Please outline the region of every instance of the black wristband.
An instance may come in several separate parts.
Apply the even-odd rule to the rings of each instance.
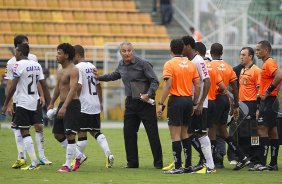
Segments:
[[[193,106],[197,106],[198,104],[199,103],[194,103],[193,101]]]
[[[269,94],[277,87],[272,84],[267,88],[266,93]]]

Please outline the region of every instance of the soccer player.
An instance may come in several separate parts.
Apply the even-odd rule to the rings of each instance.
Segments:
[[[200,93],[200,80],[197,68],[197,66],[182,55],[184,44],[181,39],[176,39],[171,41],[170,45],[173,58],[165,63],[163,71],[163,75],[164,83],[163,89],[160,100],[158,104],[158,112],[157,110],[158,117],[161,117],[163,110],[164,106],[165,108],[164,102],[169,95],[167,116],[168,122],[171,138],[172,144],[172,148],[174,160],[174,168],[163,172],[166,174],[176,174],[189,173],[193,172],[191,164],[191,148],[190,141],[188,137],[188,124],[190,119],[194,112],[194,107],[198,106],[198,100]],[[182,163],[181,158],[182,147],[183,147],[185,158],[185,169],[181,168]],[[193,92],[193,84],[194,86],[194,95]],[[191,98],[194,96],[194,99]]]
[[[78,86],[80,87],[79,93],[80,93],[79,97],[81,104],[81,114],[80,131],[78,134],[78,138],[77,147],[83,154],[87,144],[87,131],[95,138],[103,150],[107,158],[106,161],[106,168],[111,168],[113,164],[114,157],[109,148],[107,140],[103,133],[100,131],[101,123],[100,117],[100,113],[102,109],[102,91],[100,83],[94,78],[93,69],[95,66],[89,62],[86,62],[84,58],[84,48],[80,45],[74,45],[75,53],[74,62],[79,70],[82,78],[82,84]],[[83,162],[85,157],[80,159],[79,154],[72,170],[74,171],[78,169]]]
[[[53,96],[47,110],[54,108],[54,104],[57,98],[60,96],[60,102],[56,116],[54,121],[53,132],[54,136],[66,150],[66,161],[64,165],[57,171],[62,172],[71,172],[71,163],[75,156],[75,154],[81,154],[77,148],[75,138],[80,126],[80,117],[81,105],[77,94],[79,74],[79,71],[72,62],[75,55],[75,51],[73,47],[68,43],[63,43],[57,46],[57,54],[56,58],[58,62],[62,65],[62,69],[58,71],[57,78],[57,84],[55,88]]]
[[[200,96],[197,106],[195,108],[195,112],[192,117],[191,124],[188,131],[191,142],[194,148],[199,152],[200,156],[200,160],[198,164],[194,167],[194,171],[202,169],[199,173],[209,173],[214,172],[214,164],[212,156],[210,140],[207,133],[208,132],[207,121],[208,96],[209,89],[211,83],[209,74],[204,60],[201,56],[196,53],[195,48],[195,41],[193,37],[189,36],[184,36],[182,39],[184,43],[184,47],[183,54],[196,65],[200,78],[201,89]],[[206,166],[203,168],[203,163],[206,163]]]
[[[256,53],[257,57],[263,61],[261,76],[259,95],[260,99],[259,111],[258,122],[258,133],[259,137],[260,149],[259,157],[260,162],[254,166],[254,170],[258,171],[265,170],[278,170],[277,159],[279,151],[279,142],[277,130],[277,124],[276,120],[277,114],[278,109],[274,109],[272,108],[278,94],[278,86],[282,80],[282,75],[278,65],[275,59],[271,58],[270,55],[272,48],[268,41],[260,41],[256,46]],[[269,144],[271,148],[271,159],[270,163],[268,167],[266,166],[266,162],[268,150]]]
[[[210,77],[211,84],[210,87],[208,94],[208,98],[207,121],[207,128],[212,128],[215,120],[214,119],[214,115],[216,107],[215,101],[217,92],[220,93],[225,94],[226,92],[226,88],[224,84],[221,76],[217,67],[212,67],[210,63],[211,59],[208,57],[206,57],[206,49],[205,45],[201,42],[196,42],[195,45],[195,49],[197,53],[198,54],[203,57],[207,67]],[[213,156],[215,168],[223,168],[223,160],[222,155],[224,155],[225,149],[225,143],[221,138],[217,137],[216,138],[216,142],[213,142],[213,145],[216,144],[218,149],[215,153],[215,151],[211,152],[213,153],[212,158]],[[220,147],[222,143],[223,147]]]
[[[13,97],[13,103],[9,103],[7,109],[8,114],[12,115],[12,118],[11,127],[14,133],[18,152],[18,158],[14,164],[13,163],[12,168],[19,168],[26,164],[25,157],[25,153],[23,139],[21,135],[20,129],[16,127],[13,121],[14,121],[16,107],[17,99],[17,89]],[[34,124],[35,132],[35,138],[38,150],[39,156],[40,164],[45,165],[49,165],[53,163],[46,158],[44,151],[44,138],[43,129],[42,118],[37,118],[38,122]],[[10,88],[13,78],[13,68],[15,63],[17,62],[15,57],[14,55],[7,63],[5,75],[5,79],[7,80],[6,94],[6,96]],[[14,44],[15,48],[16,48],[18,44],[22,44],[24,43],[28,44],[28,37],[24,35],[17,35],[14,39]],[[28,60],[32,60],[36,62],[38,62],[37,57],[29,52],[28,56]],[[50,100],[50,96],[49,92],[44,94],[45,97],[47,102],[51,101]],[[38,107],[37,112],[39,117],[41,117],[41,107],[39,104]],[[41,88],[39,88],[39,92],[40,96],[42,96],[41,92],[42,94]]]
[[[16,52],[15,57],[18,62],[13,67],[14,72],[13,76],[14,78],[8,92],[2,111],[5,112],[7,111],[7,107],[10,100],[17,89],[17,95],[16,112],[14,122],[17,128],[19,128],[23,139],[24,147],[28,154],[31,160],[31,165],[21,169],[24,170],[34,170],[39,168],[38,164],[39,164],[35,153],[33,141],[31,137],[29,132],[30,126],[36,123],[40,122],[38,113],[37,108],[39,104],[38,99],[39,99],[37,82],[39,81],[45,93],[48,91],[43,80],[44,79],[43,72],[41,66],[36,61],[28,60],[29,48],[28,44],[18,44],[16,48]],[[40,102],[45,103],[44,100]],[[42,111],[41,113],[41,120],[42,118]]]
[[[250,162],[244,154],[238,147],[234,142],[233,138],[228,134],[227,129],[227,120],[230,107],[228,96],[217,91],[216,94],[216,99],[215,101],[216,105],[216,109],[214,114],[215,120],[212,128],[210,128],[209,133],[212,145],[213,152],[216,152],[216,133],[225,140],[225,141],[239,158],[239,160],[234,169],[235,170],[239,170],[248,165]],[[211,47],[211,55],[213,60],[210,63],[212,67],[217,67],[223,80],[223,82],[226,87],[229,85],[233,88],[232,92],[234,97],[234,104],[233,113],[235,120],[238,119],[239,113],[239,103],[238,98],[237,81],[236,83],[237,77],[231,66],[221,59],[223,52],[223,46],[218,43],[214,43]]]

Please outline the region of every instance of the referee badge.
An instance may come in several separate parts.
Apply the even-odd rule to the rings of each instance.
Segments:
[[[243,78],[242,81],[242,82],[245,86],[247,83],[247,79]]]

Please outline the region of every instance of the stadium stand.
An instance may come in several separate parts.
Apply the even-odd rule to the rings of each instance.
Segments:
[[[0,11],[1,23],[0,37],[1,44],[12,44],[14,35],[21,33],[29,36],[31,44],[40,45],[57,45],[61,42],[69,42],[73,44],[81,44],[85,46],[101,46],[108,42],[118,42],[126,40],[133,42],[141,42],[154,41],[167,43],[169,40],[165,27],[156,25],[152,21],[149,13],[140,13],[136,8],[135,0],[39,0],[0,0]],[[44,53],[36,53],[40,57],[44,58]]]

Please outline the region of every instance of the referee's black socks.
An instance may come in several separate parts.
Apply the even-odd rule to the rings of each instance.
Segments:
[[[225,139],[226,142],[229,146],[234,152],[238,157],[241,161],[242,160],[246,157],[245,156],[244,154],[240,149],[235,143],[234,139],[230,136]]]
[[[279,139],[270,139],[271,155],[271,159],[270,166],[278,165],[277,164],[277,160],[279,149]]]
[[[181,141],[175,141],[173,142],[172,143],[172,147],[174,159],[175,167],[175,169],[179,169],[180,168],[182,163],[181,162],[181,156],[182,148]]]
[[[260,158],[260,162],[262,165],[266,165],[268,150],[269,144],[270,142],[269,137],[261,137],[259,138],[260,144],[260,151],[258,157]]]
[[[182,140],[182,144],[184,152],[185,160],[185,168],[187,168],[192,165],[191,160],[191,153],[192,155],[191,148],[191,140],[188,138]]]
[[[191,143],[194,148],[199,154],[201,159],[205,159],[204,155],[201,148],[201,144],[198,138],[195,134],[191,135],[189,138],[191,141]]]

